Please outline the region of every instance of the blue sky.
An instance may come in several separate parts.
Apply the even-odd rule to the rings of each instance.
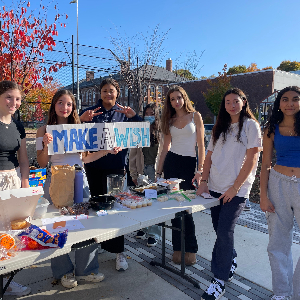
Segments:
[[[199,54],[205,50],[200,62],[203,68],[196,76],[208,76],[219,73],[226,62],[230,66],[242,64],[247,66],[254,61],[259,68],[270,66],[277,67],[282,60],[295,60],[300,61],[300,46],[298,13],[300,9],[300,0],[281,1],[277,0],[217,0],[213,1],[201,0],[158,0],[146,1],[140,0],[114,1],[92,0],[79,0],[79,44],[112,48],[109,36],[116,36],[116,27],[120,35],[130,38],[139,32],[145,33],[154,29],[156,25],[160,23],[160,33],[170,30],[163,45],[167,53],[164,59],[171,57],[177,65],[181,66],[188,53],[195,51]],[[70,40],[72,34],[76,35],[76,4],[69,4],[70,0],[60,0],[57,5],[60,12],[68,14],[67,27],[59,30],[58,40]],[[33,8],[40,0],[32,0]],[[9,0],[0,0],[1,4]]]

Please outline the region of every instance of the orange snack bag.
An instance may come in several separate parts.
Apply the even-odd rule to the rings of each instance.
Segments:
[[[13,248],[15,245],[15,239],[10,235],[5,233],[1,233],[3,234],[0,234],[0,247],[3,247],[8,250]]]

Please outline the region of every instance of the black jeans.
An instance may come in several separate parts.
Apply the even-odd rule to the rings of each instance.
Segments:
[[[180,189],[186,190],[193,189],[192,180],[194,176],[196,165],[196,157],[183,156],[173,153],[169,151],[166,156],[163,169],[164,171],[164,177],[167,179],[171,178],[175,178],[184,179],[184,181],[180,183]],[[198,249],[197,241],[195,233],[195,225],[193,219],[192,214],[187,214],[185,217],[185,251],[192,253],[197,253]],[[172,230],[172,235],[173,251],[181,251],[181,235],[180,231]],[[172,226],[177,228],[181,228],[181,218],[176,218],[171,220]]]
[[[234,248],[234,231],[236,223],[240,215],[244,208],[245,204],[246,198],[235,196],[231,201],[226,203],[223,206],[223,200],[220,201],[220,205],[211,208],[211,216],[214,229],[217,235],[216,241],[213,249],[211,265],[211,270],[214,275],[214,277],[221,280],[228,281],[229,274],[231,267],[233,258],[237,257],[237,254]],[[211,191],[210,192],[211,195],[216,198],[219,198],[222,194]]]
[[[96,168],[91,167],[90,164],[85,164],[85,169],[90,191],[91,196],[95,196],[102,195],[107,193],[107,175],[113,174],[117,174],[124,175],[124,169],[109,169],[103,170]],[[124,251],[124,236],[120,236],[109,240],[105,241],[101,243],[101,247],[105,250],[112,253],[120,253]]]

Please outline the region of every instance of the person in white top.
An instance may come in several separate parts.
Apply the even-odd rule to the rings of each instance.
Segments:
[[[161,122],[163,135],[163,148],[160,157],[157,169],[157,176],[161,176],[163,170],[165,179],[176,178],[185,180],[180,183],[180,188],[186,190],[194,189],[192,182],[196,180],[200,183],[205,153],[204,142],[204,127],[201,115],[194,109],[185,90],[179,86],[172,86],[168,91],[165,102]],[[191,214],[188,214],[185,218],[186,237],[185,240],[185,261],[186,265],[193,265],[196,261],[196,255],[198,248],[195,232],[195,225]],[[180,231],[172,230],[172,240],[174,253],[172,259],[174,263],[181,264],[181,236]],[[172,227],[181,228],[181,222],[179,218],[172,219]],[[196,156],[196,144],[198,147],[198,167]]]
[[[211,270],[214,276],[209,287],[202,296],[201,299],[206,300],[213,300],[220,299],[225,292],[225,286],[224,281],[230,281],[233,277],[237,265],[235,259],[237,255],[234,246],[234,228],[239,216],[243,210],[245,202],[248,197],[254,180],[257,167],[259,154],[262,143],[260,126],[250,109],[247,98],[243,92],[239,88],[234,88],[227,91],[222,100],[216,124],[213,128],[212,134],[204,164],[202,178],[197,192],[198,196],[205,192],[210,193],[213,197],[221,199],[218,206],[211,208],[211,214],[213,226],[217,236],[212,255]]]
[[[73,273],[74,266],[67,254],[51,259],[51,267],[54,278],[61,281],[62,285],[67,288],[72,288],[77,286],[77,280],[93,282],[99,282],[104,279],[104,275],[98,272],[99,267],[98,260],[98,246],[96,243],[92,245],[75,251],[75,262],[76,260],[75,272]],[[49,116],[47,125],[70,124],[80,124],[80,120],[76,110],[75,98],[71,92],[67,90],[59,90],[53,97],[49,111]],[[36,135],[37,139],[42,138],[42,150],[37,144],[37,159],[40,166],[45,168],[51,158],[52,164],[68,164],[72,165],[77,164],[82,165],[80,153],[58,154],[52,156],[48,155],[48,144],[53,141],[53,136],[49,133],[46,132],[46,125],[39,128]],[[114,154],[118,153],[122,148],[117,147],[110,150],[101,150],[97,152],[90,153],[88,152],[83,155],[82,160],[87,163],[100,158],[109,153]],[[45,195],[49,195],[49,185],[45,186]],[[47,200],[51,201],[51,197]]]

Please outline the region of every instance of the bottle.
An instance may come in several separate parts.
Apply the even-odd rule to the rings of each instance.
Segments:
[[[83,202],[83,175],[82,168],[78,165],[76,163],[75,168],[75,172],[74,189],[74,203],[79,203]]]

